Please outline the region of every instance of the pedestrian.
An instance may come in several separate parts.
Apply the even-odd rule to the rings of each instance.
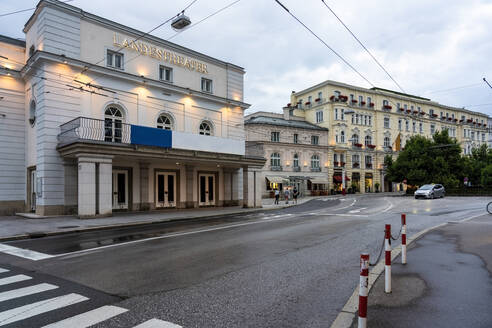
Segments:
[[[296,187],[294,187],[293,191],[293,195],[294,203],[297,204],[297,198],[299,194],[299,193]]]
[[[288,204],[290,193],[289,189],[286,189],[284,193],[285,199],[286,204]]]
[[[278,189],[275,189],[275,204],[278,205],[279,203],[279,199],[280,193]]]

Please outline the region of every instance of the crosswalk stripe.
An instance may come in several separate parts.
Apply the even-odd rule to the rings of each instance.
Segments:
[[[157,319],[154,318],[147,321],[134,327],[135,328],[182,328],[182,326],[178,325],[165,321]]]
[[[27,287],[21,288],[0,293],[0,302],[1,302],[21,297],[38,293],[58,288],[58,286],[53,285],[46,283],[42,283],[40,284],[39,284]]]
[[[42,253],[34,251],[16,247],[4,244],[0,244],[0,252],[32,260],[37,261],[37,260],[41,260],[54,257],[51,255]]]
[[[10,270],[6,269],[0,268],[0,273],[10,272],[8,271]]]
[[[101,307],[69,318],[63,320],[43,327],[44,328],[62,328],[66,327],[75,328],[84,328],[89,327],[96,324],[128,311],[128,310],[120,307],[112,306],[103,306]]]
[[[21,275],[17,275],[4,278],[0,279],[0,286],[9,284],[26,280],[33,279],[29,276],[25,276],[27,275],[19,274]]]
[[[2,312],[0,312],[0,326],[2,326],[22,320],[47,312],[81,302],[90,299],[78,294],[73,293],[65,295],[45,300],[33,303]]]

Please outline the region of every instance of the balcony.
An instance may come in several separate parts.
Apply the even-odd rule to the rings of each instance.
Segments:
[[[311,172],[321,172],[321,168],[319,167],[311,167],[310,170],[311,168]]]
[[[283,171],[283,167],[281,166],[272,166],[270,167],[271,171]]]
[[[72,143],[79,142],[93,143],[111,145],[136,145],[189,150],[240,155],[245,155],[245,144],[244,140],[219,137],[167,130],[151,127],[127,124],[119,120],[102,120],[83,117],[78,117],[60,126],[60,131],[58,138],[59,146],[64,146]]]
[[[301,171],[301,167],[299,166],[294,166],[293,169],[294,172],[300,172]]]
[[[354,162],[352,165],[353,168],[359,168],[360,166],[361,165],[357,162]]]

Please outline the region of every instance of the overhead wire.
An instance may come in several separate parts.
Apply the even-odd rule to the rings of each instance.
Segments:
[[[322,2],[325,6],[337,19],[345,28],[360,45],[370,56],[376,63],[388,76],[402,92],[406,93],[404,89],[401,86],[385,68],[376,58],[367,48],[360,40],[351,30],[341,19],[333,10],[324,0],[321,0]]]

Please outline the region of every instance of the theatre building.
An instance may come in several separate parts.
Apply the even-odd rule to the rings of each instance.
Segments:
[[[42,215],[77,214],[82,217],[110,215],[114,211],[125,211],[243,205],[247,207],[261,206],[261,195],[254,192],[262,180],[257,170],[264,166],[264,158],[245,155],[244,110],[250,106],[243,102],[243,68],[144,33],[56,0],[43,0],[38,3],[36,10],[24,26],[25,41],[0,36],[0,214],[29,211]]]

